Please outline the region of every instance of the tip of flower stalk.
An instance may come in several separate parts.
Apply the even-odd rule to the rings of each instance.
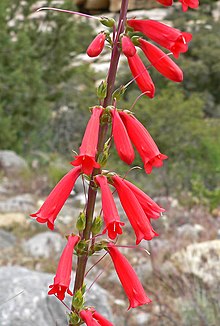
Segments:
[[[116,23],[114,19],[112,18],[105,17],[101,17],[100,19],[100,23],[107,27],[111,27],[110,28],[114,26]]]

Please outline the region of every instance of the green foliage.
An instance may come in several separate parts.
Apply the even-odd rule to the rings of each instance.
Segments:
[[[193,289],[191,294],[191,298],[187,298],[187,300],[183,300],[181,304],[180,311],[181,318],[183,326],[208,325],[218,325],[218,323],[220,316],[219,314],[218,295],[213,291],[205,289],[205,287],[198,286]]]
[[[77,107],[79,116],[84,114],[79,111],[91,105],[88,100],[93,98],[94,82],[91,71],[85,65],[75,67],[74,57],[84,51],[92,36],[91,29],[75,16],[46,11],[41,13],[43,18],[33,18],[33,11],[36,5],[36,1],[22,2],[18,1],[2,0],[0,4],[0,41],[1,45],[0,66],[0,123],[2,132],[0,137],[1,143],[1,148],[13,149],[21,153],[26,154],[36,149],[57,151],[63,148],[70,150],[68,146],[63,147],[63,143],[67,140],[69,145],[70,137],[74,139],[73,128],[68,130],[68,139],[64,138],[62,143],[52,136],[55,128],[59,136],[62,128],[66,129],[66,119],[61,124],[56,113],[63,107]],[[64,1],[63,7],[67,9],[74,9],[72,1]],[[85,124],[85,122],[78,126],[81,134]],[[72,121],[74,121],[73,112],[70,108]],[[51,0],[44,4],[50,6]]]
[[[177,62],[183,70],[185,74],[184,75],[183,87],[187,92],[187,94],[194,92],[200,93],[200,95],[204,100],[204,105],[203,110],[207,116],[212,117],[220,118],[220,65],[217,59],[220,55],[220,40],[218,34],[219,34],[220,22],[213,19],[212,13],[215,6],[215,1],[206,1],[200,9],[196,11],[189,11],[185,17],[185,15],[180,17],[176,11],[168,18],[173,20],[174,26],[182,30],[191,32],[193,36],[192,40],[189,45],[189,51],[182,55],[180,57]],[[210,12],[206,12],[208,7],[207,3],[210,3]]]
[[[193,93],[189,96],[177,85],[169,82],[166,89],[160,91],[160,95],[146,105],[146,100],[143,98],[136,104],[134,112],[137,117],[148,130],[156,142],[162,153],[166,154],[169,158],[168,162],[165,162],[164,167],[151,174],[148,178],[147,184],[158,191],[157,186],[167,193],[180,192],[184,190],[191,189],[193,180],[200,178],[205,187],[211,191],[219,186],[219,177],[220,155],[220,149],[218,145],[220,141],[220,136],[218,126],[218,122],[213,119],[205,118],[203,110],[204,103],[199,94]],[[132,101],[128,96],[128,103],[132,103],[137,92],[131,92]],[[143,165],[137,154],[134,164]],[[124,101],[121,105],[124,109],[127,102]],[[149,188],[145,183],[144,187]],[[123,171],[125,173],[125,166]],[[125,108],[129,109],[129,106]]]
[[[49,153],[45,162],[42,157],[41,163],[49,167],[49,181],[54,185],[67,170],[61,163],[57,163],[57,156],[50,155],[51,152],[70,157],[71,150],[77,150],[81,142],[82,135],[89,117],[87,108],[97,103],[95,92],[95,77],[87,65],[80,65],[76,58],[78,54],[83,53],[93,37],[90,25],[75,16],[49,11],[41,12],[36,19],[33,15],[36,4],[35,0],[25,2],[5,0],[0,1],[0,40],[1,44],[0,67],[0,141],[2,149],[12,149],[23,154],[41,152]],[[184,72],[184,83],[175,85],[163,77],[151,67],[149,71],[156,85],[156,98],[152,101],[142,97],[134,108],[137,116],[147,128],[155,139],[161,151],[169,156],[169,164],[165,163],[164,167],[153,172],[148,178],[148,183],[142,187],[152,187],[158,192],[157,186],[169,193],[185,190],[190,190],[196,196],[195,184],[199,181],[202,191],[201,196],[207,197],[213,208],[218,199],[220,155],[219,138],[220,96],[220,70],[219,59],[220,55],[219,22],[214,22],[211,15],[216,2],[206,0],[199,10],[190,10],[180,17],[178,8],[173,10],[174,27],[193,32],[193,39],[186,54],[181,54],[177,62]],[[134,82],[128,89],[117,107],[129,109],[140,92]],[[113,170],[115,166],[122,175],[130,169],[120,160],[112,149],[109,168]],[[132,78],[126,63],[120,70],[116,88],[124,85]],[[62,7],[74,11],[73,0],[65,0]],[[139,158],[133,164],[143,166]],[[48,0],[44,6],[50,6],[52,1]],[[142,57],[147,67],[147,59]],[[141,185],[142,180],[135,180]]]

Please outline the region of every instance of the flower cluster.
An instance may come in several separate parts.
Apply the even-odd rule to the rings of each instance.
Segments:
[[[146,173],[150,174],[153,167],[161,167],[163,164],[163,160],[167,159],[167,155],[161,154],[156,144],[153,139],[149,133],[145,128],[131,113],[124,111],[119,111],[118,113],[116,109],[112,112],[113,118],[113,134],[114,140],[118,154],[121,159],[128,164],[132,164],[134,157],[134,152],[131,143],[134,145],[142,160],[144,164],[144,168]]]
[[[123,35],[121,43],[122,51],[127,58],[130,69],[137,84],[141,91],[149,97],[153,99],[155,91],[155,87],[146,67],[137,53],[135,46],[139,46],[152,66],[156,68],[163,76],[175,82],[181,82],[183,79],[183,75],[182,71],[172,59],[168,55],[155,45],[152,44],[141,37],[137,36],[133,38],[135,45],[133,44],[132,40],[127,35]],[[183,32],[179,30],[162,23],[152,20],[142,20],[132,19],[127,21],[127,26],[135,32],[140,32],[145,36],[159,45],[171,51],[175,58],[178,58],[180,53],[186,52],[188,48],[188,43],[192,37],[191,33]]]
[[[181,53],[187,52],[192,35],[161,23],[153,20],[126,19],[126,11],[128,0],[122,2],[122,17],[117,29],[113,19],[101,18],[100,21],[106,26],[112,28],[112,38],[110,31],[102,31],[94,39],[87,49],[88,56],[97,57],[102,52],[107,41],[112,49],[111,65],[106,81],[102,83],[97,92],[100,105],[93,106],[90,110],[91,115],[86,128],[79,151],[70,164],[75,167],[66,174],[54,188],[38,211],[31,215],[40,223],[47,223],[48,228],[53,230],[55,221],[71,192],[77,179],[82,175],[89,181],[89,190],[85,207],[79,216],[76,225],[80,235],[71,234],[67,238],[67,243],[62,253],[57,269],[53,284],[49,286],[49,295],[56,295],[62,302],[67,294],[73,296],[69,325],[80,325],[84,323],[89,326],[109,326],[114,325],[94,309],[96,308],[86,306],[84,298],[86,288],[84,282],[87,261],[90,256],[101,250],[106,250],[112,260],[116,272],[129,301],[129,309],[137,307],[151,302],[147,295],[134,270],[126,258],[122,255],[113,241],[123,233],[123,227],[127,221],[122,222],[113,196],[115,191],[118,195],[121,205],[136,236],[136,247],[143,240],[149,241],[158,236],[151,223],[153,219],[157,220],[165,210],[144,192],[129,181],[117,174],[103,169],[109,156],[110,145],[113,138],[119,158],[130,166],[135,158],[135,149],[140,156],[146,173],[150,174],[154,168],[159,168],[168,157],[161,153],[157,145],[144,125],[137,119],[131,111],[117,109],[118,103],[113,91],[116,72],[121,52],[126,56],[130,69],[137,84],[143,94],[153,99],[155,92],[155,87],[148,71],[138,54],[136,46],[140,48],[152,66],[165,77],[175,82],[181,82],[183,78],[183,72],[171,58],[171,54],[177,59]],[[73,294],[70,289],[73,254],[79,257]],[[93,218],[96,196],[100,189],[102,206],[100,216]],[[189,8],[198,8],[199,0],[180,0],[184,12]],[[166,6],[173,5],[173,0],[156,0]],[[97,237],[107,234],[108,239],[98,242]],[[160,46],[172,52],[168,54],[162,51]],[[100,221],[103,217],[104,225],[103,229]],[[69,11],[54,9],[60,11],[74,13]],[[110,126],[111,132],[107,131]]]

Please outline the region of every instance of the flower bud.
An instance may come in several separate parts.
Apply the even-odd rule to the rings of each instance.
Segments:
[[[131,57],[135,55],[136,51],[136,49],[130,38],[128,36],[124,35],[121,40],[122,47],[122,51],[126,57]]]
[[[72,312],[69,314],[69,321],[70,321],[72,325],[76,325],[80,323],[80,319],[78,315],[76,313]]]
[[[87,50],[87,55],[91,57],[97,57],[102,51],[103,50],[106,37],[105,33],[101,32],[103,33],[98,34],[94,39],[89,46]]]
[[[77,221],[76,226],[79,231],[83,231],[85,229],[86,221],[86,217],[84,212],[81,212],[78,217]]]
[[[83,309],[82,308],[84,304],[84,300],[83,295],[81,289],[80,289],[74,293],[74,296],[72,302],[72,306],[77,310]]]
[[[124,94],[127,88],[125,87],[127,86],[121,85],[119,88],[114,91],[113,95],[112,96],[114,100],[115,98],[118,102]]]
[[[104,99],[106,97],[107,93],[107,83],[106,81],[102,81],[100,85],[98,86],[97,91],[97,95],[98,99]]]
[[[102,18],[101,16],[100,21],[104,26],[109,27],[110,27],[110,28],[114,26],[116,22],[115,21],[113,18],[103,17]]]
[[[100,233],[102,228],[103,221],[101,217],[102,216],[99,216],[95,217],[95,218],[93,222],[91,232],[92,230],[92,235],[94,236]]]

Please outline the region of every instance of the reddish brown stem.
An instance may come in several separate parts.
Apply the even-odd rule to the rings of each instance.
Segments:
[[[117,71],[120,55],[119,44],[119,40],[120,34],[124,32],[124,29],[127,12],[128,4],[128,0],[122,0],[121,8],[117,30],[117,34],[114,41],[109,70],[107,81],[107,95],[104,101],[103,106],[105,107],[112,104],[112,95],[114,88]],[[88,200],[86,214],[86,225],[82,239],[86,240],[90,239],[92,222],[93,222],[93,217],[95,205],[97,191],[94,187],[92,180],[90,183],[88,194]],[[89,255],[78,256],[75,281],[74,288],[74,293],[81,288],[84,282],[84,278],[88,256]],[[102,153],[107,134],[108,129],[108,125],[106,124],[100,127],[99,133],[98,150],[98,156]],[[93,172],[93,176],[100,172],[96,168]],[[73,306],[71,310],[74,310]]]

